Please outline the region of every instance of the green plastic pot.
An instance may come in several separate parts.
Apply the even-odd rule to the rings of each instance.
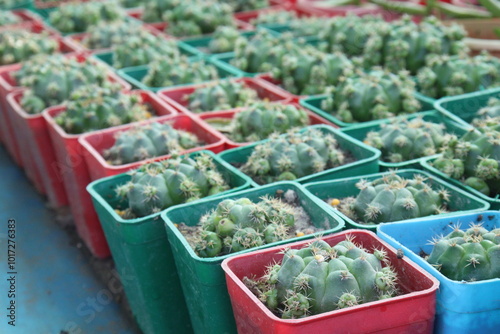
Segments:
[[[125,68],[117,71],[117,74],[131,84],[136,88],[155,92],[155,93],[163,89],[168,88],[180,87],[193,84],[194,83],[189,83],[178,85],[171,86],[167,87],[151,87],[144,84],[142,80],[146,75],[149,69],[149,65],[142,65],[144,66],[131,67]],[[220,78],[237,77],[242,77],[239,75],[235,74],[216,64],[213,64],[216,66]],[[195,59],[200,59],[199,57]]]
[[[327,94],[318,95],[306,98],[300,99],[300,104],[306,108],[318,114],[324,118],[341,127],[349,127],[358,124],[363,124],[361,123],[350,123],[344,122],[339,119],[328,112],[324,111],[321,107],[322,101],[326,99],[328,95]],[[425,111],[434,110],[433,106],[433,102],[428,101],[424,96],[418,93],[414,93],[415,96],[422,106],[420,112]]]
[[[436,110],[445,115],[457,121],[466,124],[471,123],[473,119],[477,117],[478,110],[486,106],[487,106],[488,100],[493,97],[500,98],[500,88],[491,89],[457,96],[449,97],[438,100],[435,105]]]
[[[301,132],[307,131],[307,129],[317,129],[324,133],[333,135],[342,149],[351,153],[356,160],[354,162],[316,173],[296,179],[295,181],[301,183],[342,178],[351,176],[375,173],[379,171],[378,160],[382,152],[361,142],[351,137],[332,127],[324,125],[315,125],[313,126],[305,127]],[[246,162],[256,146],[269,141],[269,138],[249,145],[228,150],[219,153],[221,159],[233,165],[240,165]],[[260,185],[254,181],[251,182],[254,187],[259,187]],[[281,136],[288,136],[286,134]]]
[[[164,219],[169,241],[174,254],[174,258],[194,330],[197,333],[211,334],[228,333],[236,333],[236,327],[230,300],[227,290],[224,273],[221,264],[224,259],[232,256],[301,240],[310,239],[317,235],[334,233],[342,230],[344,223],[333,211],[327,209],[327,205],[315,199],[300,185],[294,182],[280,182],[267,186],[222,196],[216,199],[201,200],[195,203],[181,205],[167,210],[160,216]],[[262,196],[269,195],[273,196],[279,191],[295,190],[301,205],[308,214],[316,227],[325,227],[325,231],[270,244],[231,254],[209,258],[202,258],[197,255],[174,224],[184,223],[189,226],[198,225],[201,216],[218,206],[216,205],[225,199],[234,199],[246,197],[254,202],[258,202]]]
[[[432,166],[432,162],[437,158],[433,157],[432,158],[422,159],[420,163],[423,169],[427,172],[443,179],[457,187],[489,203],[492,210],[500,210],[500,194],[498,194],[494,197],[488,196],[476,190],[471,187],[464,184],[458,180],[450,177],[436,168]]]
[[[427,178],[426,182],[435,190],[446,189],[450,195],[449,205],[452,212],[439,215],[435,217],[442,217],[451,216],[466,212],[474,212],[489,209],[489,203],[441,179],[423,171],[414,169],[403,169],[394,172],[402,178],[410,179],[417,175]],[[330,181],[307,183],[304,187],[319,199],[326,202],[329,199],[335,198],[340,199],[352,196],[356,197],[360,191],[355,184],[362,180],[372,181],[386,175],[390,175],[393,172],[384,172],[341,179]],[[367,229],[375,232],[378,225],[369,225],[357,222],[351,219],[332,206],[328,207],[346,221],[346,226],[349,228]],[[403,221],[416,221],[424,217],[409,219]]]
[[[440,124],[444,124],[446,133],[460,136],[467,132],[467,130],[470,126],[461,122],[457,122],[454,120],[435,111],[429,111],[425,112],[422,112],[417,115],[414,114],[401,116],[396,118],[402,120],[406,119],[410,120],[421,116],[424,121]],[[386,119],[382,120],[367,122],[341,129],[342,132],[358,140],[363,141],[369,132],[374,131],[380,131],[382,125],[391,123],[394,119]],[[396,163],[387,162],[380,159],[379,161],[380,171],[386,171],[390,169],[394,169],[411,168],[420,169],[422,168],[420,162],[423,158],[418,158]],[[435,154],[433,157],[439,156],[441,154]]]
[[[28,1],[18,1],[15,5],[8,7],[9,6],[3,7],[0,6],[1,11],[2,10],[7,10],[26,9],[33,9],[34,7],[34,1],[30,0]]]
[[[131,176],[126,173],[101,179],[91,183],[87,188],[91,196],[111,251],[118,272],[134,316],[143,332],[147,334],[160,333],[191,333],[192,329],[173,258],[173,254],[167,239],[167,235],[159,213],[136,219],[124,219],[115,212],[115,208],[123,205],[116,197],[115,191],[116,187],[129,181]],[[222,161],[210,151],[201,151],[212,156],[218,169],[233,188],[223,194],[249,188],[249,179],[233,168]],[[202,152],[196,152],[188,156],[194,157]]]

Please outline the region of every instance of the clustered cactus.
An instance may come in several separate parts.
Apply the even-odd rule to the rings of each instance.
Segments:
[[[199,83],[219,79],[218,72],[214,65],[208,64],[205,60],[189,61],[186,57],[180,56],[182,57],[166,59],[164,58],[157,59],[149,64],[149,69],[146,75],[142,80],[144,84],[150,87],[165,87],[178,85]]]
[[[0,26],[4,26],[14,24],[20,23],[21,21],[20,17],[16,15],[11,11],[7,10],[0,10]]]
[[[392,173],[370,182],[362,180],[355,185],[360,191],[356,197],[350,197],[342,199],[338,205],[338,210],[353,220],[364,224],[371,225],[434,215],[446,212],[446,206],[451,197],[446,190],[435,190],[426,182],[426,178],[420,175],[416,175],[411,179],[405,179],[394,173]]]
[[[57,40],[45,33],[37,34],[22,30],[6,30],[1,32],[0,33],[0,65],[4,65],[16,63],[26,60],[35,55],[40,54],[51,54],[57,51],[59,47]]]
[[[119,45],[127,41],[131,36],[143,34],[147,32],[139,25],[132,22],[119,21],[115,22],[102,22],[89,28],[85,37],[82,41],[82,44],[89,49],[98,49],[111,48]]]
[[[185,0],[146,0],[144,6],[144,11],[141,18],[144,22],[152,23],[154,22],[158,22],[162,21],[162,17],[165,12],[173,10]]]
[[[74,2],[62,4],[57,9],[50,13],[49,21],[52,26],[64,33],[71,33],[84,32],[90,27],[103,21],[110,22],[121,20],[125,17],[125,13],[116,1],[103,1],[101,2],[86,2],[78,3]]]
[[[474,57],[464,56],[432,56],[427,59],[427,66],[419,70],[417,77],[417,82],[420,92],[430,97],[437,98],[447,96],[463,94],[498,85],[500,84],[500,60],[486,53]]]
[[[322,108],[336,117],[341,121],[350,123],[357,122],[364,122],[379,119],[387,118],[403,114],[410,114],[419,111],[421,106],[419,102],[415,97],[414,82],[408,77],[406,72],[401,72],[397,75],[377,68],[367,73],[359,71],[356,74],[339,79],[340,83],[333,91],[334,94],[322,101]]]
[[[459,225],[455,225],[452,232],[443,237],[436,237],[432,240],[433,246],[432,253],[425,259],[445,276],[452,280],[473,282],[497,278],[500,278],[500,228],[493,229],[489,231],[480,224],[471,224],[469,228],[465,230],[461,230]]]
[[[115,84],[111,84],[106,87],[94,85],[88,85],[82,86],[71,92],[68,98],[65,102],[66,110],[55,117],[56,123],[64,129],[68,134],[78,134],[143,120],[151,119],[153,111],[146,104],[142,103],[141,97],[135,94],[125,93],[121,92],[122,86]]]
[[[167,160],[146,164],[137,169],[130,172],[132,178],[128,183],[118,186],[116,190],[117,196],[127,203],[127,209],[119,211],[122,217],[127,219],[146,216],[158,212],[172,206],[196,200],[228,190],[230,187],[222,175],[217,169],[212,158],[204,152],[193,157],[183,156],[173,157]]]
[[[180,52],[175,40],[169,40],[153,35],[148,32],[144,32],[141,34],[132,35],[114,48],[113,57],[113,67],[118,68],[146,65],[157,59],[165,58],[169,60],[175,59],[180,57]]]
[[[452,136],[446,133],[444,124],[425,121],[420,117],[412,119],[396,119],[387,124],[382,124],[380,130],[368,132],[363,142],[382,151],[382,160],[393,163],[397,163],[410,160],[432,155],[439,153],[441,148]]]
[[[295,223],[299,213],[296,207],[278,198],[266,196],[256,203],[245,197],[235,200],[227,199],[219,203],[216,209],[202,216],[200,220],[201,231],[193,244],[196,253],[201,257],[213,257],[240,251],[283,240],[289,239],[296,236],[294,232]]]
[[[225,110],[245,106],[259,99],[256,91],[250,88],[246,87],[243,83],[225,80],[221,81],[218,81],[199,88],[184,98],[188,100],[188,109],[193,112],[198,113],[219,110]]]
[[[242,34],[238,29],[232,26],[219,26],[212,35],[212,39],[209,43],[208,48],[209,52],[213,54],[220,53],[230,52],[234,50],[237,40]]]
[[[444,148],[443,155],[432,162],[433,166],[450,177],[461,181],[465,184],[482,193],[488,196],[494,196],[500,192],[500,132],[498,128],[498,121],[491,127],[487,119],[475,123],[475,128],[470,130],[459,138],[456,137],[448,141]]]
[[[199,146],[201,142],[195,134],[182,130],[174,129],[169,123],[163,123],[153,122],[153,123],[137,126],[125,131],[120,132],[115,136],[116,140],[113,146],[103,152],[103,155],[107,162],[113,165],[120,165],[169,154],[178,153],[185,150]]]
[[[256,146],[246,162],[239,169],[253,178],[256,183],[263,184],[285,180],[292,180],[342,165],[347,162],[346,152],[339,148],[337,141],[332,134],[325,134],[320,129],[310,128],[303,132],[291,131],[286,135],[282,136],[272,136],[271,139]]]
[[[250,20],[250,23],[254,25],[280,24],[284,25],[289,23],[298,18],[295,12],[292,11],[278,10],[275,11],[266,11],[262,12],[255,18]]]
[[[381,249],[369,250],[354,242],[354,237],[347,236],[346,240],[340,242],[333,246],[320,239],[311,242],[308,246],[300,249],[284,249],[281,264],[270,263],[264,276],[258,279],[244,277],[243,281],[262,302],[272,311],[283,319],[296,319],[379,300],[390,298],[398,294],[397,274],[392,267],[385,251]]]
[[[227,0],[223,2],[229,3],[232,7],[234,12],[248,11],[253,10],[264,8],[270,5],[268,0]]]
[[[242,111],[237,113],[233,119],[230,126],[229,138],[236,142],[250,142],[257,141],[268,138],[272,134],[282,134],[294,128],[300,128],[309,125],[309,117],[305,110],[291,105],[273,104],[265,102],[258,102],[249,106]]]
[[[25,62],[20,70],[14,73],[14,76],[20,86],[29,88],[25,92],[21,101],[22,106],[29,114],[36,114],[42,112],[46,107],[57,105],[68,99],[75,90],[82,86],[92,84],[103,85],[107,82],[106,74],[106,70],[102,65],[98,65],[87,60],[79,63],[76,59],[57,54],[50,56],[42,55],[36,56]]]
[[[478,122],[480,123],[482,121],[480,120],[489,119],[493,121],[498,120],[500,116],[500,99],[496,98],[490,98],[488,101],[487,106],[484,107],[478,110],[477,114],[477,118],[474,119],[472,123],[474,124]],[[497,125],[500,122],[496,122]],[[490,121],[487,122],[490,123]]]

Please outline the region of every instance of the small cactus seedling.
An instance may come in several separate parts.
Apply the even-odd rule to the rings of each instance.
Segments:
[[[371,225],[434,215],[446,212],[445,208],[450,198],[449,193],[445,190],[434,190],[426,181],[425,177],[417,175],[412,179],[404,179],[396,174],[392,173],[371,182],[362,179],[356,186],[360,191],[356,198],[352,197],[344,198],[338,206],[338,210],[353,220],[361,223]]]
[[[131,181],[116,188],[117,196],[127,202],[127,209],[122,212],[122,216],[127,219],[146,216],[158,212],[174,205],[189,202],[208,196],[220,193],[230,188],[223,176],[217,169],[212,158],[208,155],[203,153],[192,158],[185,156],[173,157],[164,161],[147,164],[131,172]]]
[[[95,64],[89,61],[79,62],[74,59],[57,54],[50,56],[42,55],[33,57],[28,61],[24,63],[21,69],[14,74],[14,76],[20,85],[28,88],[24,94],[21,103],[22,107],[30,114],[36,114],[42,112],[45,108],[59,104],[68,99],[75,90],[82,86],[91,84],[102,85],[107,85],[106,74],[107,70],[101,65]]]
[[[222,81],[218,81],[197,89],[192,93],[185,97],[189,102],[188,107],[189,110],[196,113],[219,110],[225,110],[245,106],[259,99],[256,91],[247,87],[242,83],[224,80]]]
[[[275,10],[271,11],[266,11],[262,12],[254,19],[250,20],[250,23],[254,25],[280,24],[288,24],[293,21],[297,19],[296,13],[292,11],[280,10]]]
[[[12,11],[6,10],[0,10],[0,26],[4,26],[14,24],[21,23],[21,20],[19,16],[15,15]]]
[[[321,105],[324,110],[332,114],[340,120],[348,123],[363,122],[391,117],[402,114],[408,114],[416,112],[420,109],[420,104],[414,96],[415,90],[413,81],[408,77],[407,72],[401,72],[397,75],[379,69],[375,69],[367,73],[358,72],[354,75],[348,76],[340,79],[340,84],[334,89],[334,93],[324,100]]]
[[[453,226],[453,231],[443,237],[437,237],[432,240],[433,248],[431,254],[425,259],[445,276],[451,280],[472,282],[498,278],[500,278],[500,229],[498,228],[489,231],[480,224],[471,224],[469,228],[461,231],[460,226]]]
[[[420,117],[411,120],[405,119],[396,119],[387,124],[382,124],[380,130],[376,131],[370,131],[364,140],[365,143],[382,151],[382,159],[388,162],[397,163],[436,154],[440,151],[440,148],[452,137],[446,133],[444,124],[425,121]]]
[[[163,14],[168,11],[170,11],[174,9],[185,0],[146,0],[144,4],[144,10],[143,14],[141,18],[144,22],[152,23],[153,22],[158,22],[162,21]]]
[[[291,131],[285,136],[272,136],[270,140],[256,146],[249,157],[246,163],[241,166],[240,170],[253,178],[256,183],[263,184],[285,180],[292,180],[316,173],[342,165],[346,162],[346,152],[339,148],[337,141],[333,135],[324,133],[317,129],[309,129],[304,132]]]
[[[127,41],[131,36],[143,34],[147,32],[139,25],[133,22],[119,21],[115,22],[100,22],[99,24],[89,27],[87,34],[82,41],[82,44],[89,49],[98,49],[111,48],[115,46],[118,46]]]
[[[477,115],[478,117],[473,120],[472,123],[474,124],[477,122],[481,122],[481,120],[488,119],[488,118],[493,119],[498,119],[500,116],[500,99],[496,98],[490,98],[487,105],[479,110],[478,109]],[[497,121],[496,124],[500,124]]]
[[[216,67],[210,64],[207,64],[205,60],[201,60],[190,62],[186,57],[180,56],[182,57],[166,59],[164,58],[157,59],[150,64],[148,72],[142,81],[145,84],[150,87],[168,87],[177,85],[198,83],[220,79]]]
[[[219,26],[215,31],[212,36],[212,40],[209,42],[208,49],[212,54],[229,52],[234,51],[236,44],[237,39],[241,36],[241,32],[236,28],[232,26]]]
[[[152,117],[152,113],[146,104],[142,103],[140,96],[133,94],[126,94],[121,91],[121,86],[117,85],[110,85],[106,87],[102,87],[95,85],[88,85],[80,87],[71,93],[67,101],[65,102],[66,110],[54,118],[56,123],[62,127],[68,134],[79,134],[138,121],[146,120]]]
[[[261,9],[269,6],[269,1],[267,0],[226,0],[225,2],[229,3],[232,7],[234,12],[248,11],[253,10]]]
[[[271,263],[267,269],[265,275],[258,279],[245,277],[243,281],[252,292],[272,311],[283,319],[294,319],[306,317],[392,297],[398,295],[397,274],[393,269],[385,251],[380,249],[368,250],[354,242],[354,237],[349,237],[333,246],[320,239],[315,240],[305,247],[300,249],[284,249],[282,263]]]
[[[0,65],[4,65],[16,63],[27,60],[31,57],[38,54],[52,54],[58,50],[58,42],[46,33],[37,34],[22,30],[8,30],[0,32]]]
[[[49,21],[52,26],[64,33],[73,33],[84,32],[90,27],[98,24],[103,21],[110,22],[121,20],[125,17],[125,13],[116,1],[109,1],[107,2],[86,2],[78,3],[74,2],[62,4],[57,9],[50,13]]]
[[[202,145],[197,136],[187,131],[175,129],[167,123],[163,124],[156,122],[145,125],[137,126],[129,130],[117,133],[115,142],[112,147],[103,152],[104,157],[111,165],[120,165],[143,160],[164,155],[176,153]]]

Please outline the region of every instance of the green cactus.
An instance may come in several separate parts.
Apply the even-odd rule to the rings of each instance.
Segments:
[[[157,59],[162,59],[170,60],[180,58],[180,52],[175,40],[169,40],[153,35],[148,32],[145,32],[141,34],[128,36],[127,40],[116,46],[113,53],[113,67],[118,68],[146,65]]]
[[[20,17],[16,15],[11,11],[7,10],[0,10],[0,26],[4,26],[8,25],[17,24],[22,22]]]
[[[158,212],[172,206],[192,201],[228,190],[230,187],[222,175],[217,169],[212,158],[208,155],[203,153],[192,158],[187,156],[173,157],[164,161],[147,164],[131,172],[131,179],[128,183],[118,186],[116,190],[117,196],[127,203],[127,209],[118,212],[126,219],[146,216]]]
[[[212,35],[212,39],[209,44],[208,47],[209,52],[213,54],[219,53],[232,52],[235,48],[236,42],[238,38],[242,35],[240,31],[236,28],[232,26],[219,26]]]
[[[69,134],[79,134],[138,121],[146,120],[152,117],[152,111],[146,104],[142,103],[141,96],[134,94],[124,94],[120,85],[114,84],[107,87],[102,87],[95,85],[90,85],[82,86],[72,92],[65,103],[66,110],[54,118],[56,123],[64,129]]]
[[[131,36],[140,35],[147,33],[139,24],[132,22],[119,21],[115,22],[101,22],[88,28],[87,34],[81,43],[88,49],[98,49],[111,48],[119,45],[127,41]]]
[[[270,140],[256,146],[249,157],[246,163],[241,166],[240,170],[253,178],[256,183],[263,184],[285,180],[292,180],[316,173],[342,165],[347,162],[346,152],[339,148],[337,141],[333,135],[324,133],[317,129],[309,129],[304,132],[291,131],[285,136],[271,136]]]
[[[246,87],[243,83],[225,80],[212,83],[197,89],[186,97],[188,101],[188,109],[193,112],[197,113],[220,110],[224,110],[241,107],[245,106],[259,99],[257,92],[250,88]]]
[[[451,139],[451,135],[447,134],[443,123],[436,123],[424,121],[420,116],[411,120],[405,119],[396,119],[387,124],[381,124],[380,130],[368,132],[363,142],[382,151],[382,160],[393,163],[397,163],[410,160],[432,155],[439,153],[440,149],[447,141]]]
[[[487,105],[479,110],[478,109],[477,115],[478,117],[473,120],[472,123],[480,122],[482,120],[489,118],[494,119],[498,119],[500,116],[500,99],[496,98],[490,98]]]
[[[420,92],[427,96],[435,98],[462,94],[477,91],[483,88],[492,87],[500,83],[500,60],[486,53],[474,57],[460,56],[432,56],[427,58],[427,66],[423,68],[418,72],[417,79],[417,84]]]
[[[41,112],[46,108],[51,106],[58,105],[69,98],[74,90],[82,86],[91,84],[104,85],[107,83],[106,79],[106,69],[103,65],[99,65],[87,60],[82,62],[58,54],[50,56],[42,55],[36,56],[25,62],[20,70],[14,73],[14,76],[20,86],[28,88],[24,94],[21,103],[22,107],[30,114],[36,114]]]
[[[297,19],[297,16],[295,12],[291,11],[279,10],[273,11],[264,11],[260,13],[255,19],[250,19],[250,23],[254,25],[279,24],[288,24],[293,21]]]
[[[57,41],[46,33],[37,34],[22,30],[7,30],[0,32],[0,65],[4,65],[16,63],[26,60],[37,54],[52,54],[58,50],[59,46]]]
[[[228,199],[221,201],[216,208],[201,217],[199,225],[200,229],[199,236],[192,240],[191,245],[200,257],[212,257],[237,252],[259,246],[292,238],[297,236],[315,232],[316,228],[311,227],[304,229],[305,233],[298,230],[304,225],[299,221],[304,221],[305,217],[302,209],[287,199],[289,194],[285,193],[285,196],[277,197],[266,196],[256,203],[245,197],[234,200]],[[296,194],[292,191],[293,195],[288,198],[296,199]]]
[[[398,295],[397,274],[392,268],[389,260],[385,251],[381,249],[369,250],[354,242],[354,237],[349,236],[344,240],[333,246],[320,239],[314,241],[300,249],[284,249],[281,264],[275,263],[269,265],[264,276],[258,279],[245,277],[243,281],[259,298],[272,311],[284,319],[296,319],[392,297]]]
[[[221,3],[215,0],[191,0],[193,1],[182,2],[173,9],[165,12],[162,17],[164,21],[168,22],[169,24],[166,30],[167,33],[177,37],[185,37],[212,33],[220,26],[230,26],[234,25],[232,9],[230,5],[225,3]]]
[[[500,161],[500,133],[497,121],[493,127],[488,124],[488,120],[475,122],[475,128],[470,130],[459,138],[456,137],[449,141],[444,148],[443,155],[432,162],[433,166],[448,176],[461,181],[487,196],[496,196],[500,191],[500,170],[498,165]]]
[[[184,84],[192,84],[219,79],[218,72],[214,65],[209,64],[204,60],[199,60],[191,62],[185,57],[167,59],[163,58],[157,59],[151,63],[150,63],[148,72],[141,82],[150,87],[166,87]]]
[[[170,11],[174,9],[181,4],[185,0],[146,0],[144,6],[144,11],[141,18],[144,22],[152,23],[153,22],[158,22],[162,21],[162,17],[165,12]]]
[[[223,2],[229,3],[232,7],[234,12],[248,11],[253,10],[261,9],[269,6],[269,1],[267,0],[227,0]]]
[[[137,7],[142,6],[145,1],[141,0],[121,0],[119,1],[122,7],[127,8],[133,8]]]
[[[123,19],[126,15],[124,11],[116,1],[108,1],[106,2],[84,2],[80,3],[72,2],[63,4],[50,13],[49,21],[52,26],[64,33],[71,33],[84,32],[91,26],[96,25],[103,21],[110,22],[117,21]]]
[[[412,21],[410,16],[405,15],[402,19],[391,23],[390,31],[387,35],[384,45],[384,65],[393,72],[397,72],[403,70],[408,70],[413,75],[426,65],[426,59],[431,55],[451,55],[466,54],[469,50],[462,40],[466,37],[466,33],[463,27],[457,24],[446,26],[435,17],[432,16],[424,18],[421,23],[417,24]]]
[[[319,34],[320,39],[327,42],[329,52],[341,52],[352,58],[356,58],[367,68],[382,64],[383,58],[384,37],[387,35],[390,29],[390,24],[384,21],[383,18],[375,16],[365,16],[361,17],[353,15],[349,15],[345,17],[335,17],[327,22]]]
[[[426,182],[426,178],[420,175],[416,175],[413,179],[404,179],[396,174],[392,173],[371,182],[362,180],[355,185],[360,191],[356,197],[349,197],[341,200],[337,209],[353,220],[363,224],[372,225],[439,214],[446,212],[445,208],[449,200],[449,193],[445,190],[435,190]]]
[[[472,282],[498,278],[500,278],[500,229],[498,228],[489,231],[480,224],[471,224],[469,228],[465,230],[461,230],[459,225],[455,225],[452,232],[443,237],[435,237],[432,242],[433,246],[432,253],[425,259],[444,275],[451,280]]]
[[[119,132],[116,136],[116,140],[113,146],[103,152],[103,155],[107,162],[113,165],[120,165],[143,160],[164,155],[176,153],[202,145],[202,144],[196,135],[186,131],[174,129],[170,124],[154,122],[149,124],[134,127],[129,130]]]
[[[420,110],[420,104],[414,96],[414,82],[408,77],[406,72],[400,72],[398,75],[377,69],[375,69],[367,73],[358,72],[354,75],[342,78],[339,85],[334,90],[334,94],[326,98],[321,105],[322,109],[330,113],[342,121],[347,123],[362,122],[392,117],[397,115],[414,113]]]
[[[310,124],[308,115],[303,109],[290,105],[274,104],[262,102],[258,102],[251,105],[235,115],[231,124],[231,130],[228,135],[230,139],[236,142],[251,142],[265,139],[272,134],[282,134],[293,128],[301,128]]]

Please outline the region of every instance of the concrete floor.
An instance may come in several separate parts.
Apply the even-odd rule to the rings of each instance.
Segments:
[[[113,300],[110,289],[99,280],[89,264],[89,259],[76,247],[69,234],[56,224],[54,212],[46,208],[43,197],[36,192],[19,168],[15,166],[5,150],[0,145],[0,324],[0,334],[54,334],[101,333],[134,334],[138,331]],[[7,274],[10,270],[8,266],[8,219],[15,219],[15,260],[14,275]],[[15,327],[9,325],[8,308],[11,300],[15,300]],[[8,296],[11,285],[8,279],[15,275],[15,299]]]

